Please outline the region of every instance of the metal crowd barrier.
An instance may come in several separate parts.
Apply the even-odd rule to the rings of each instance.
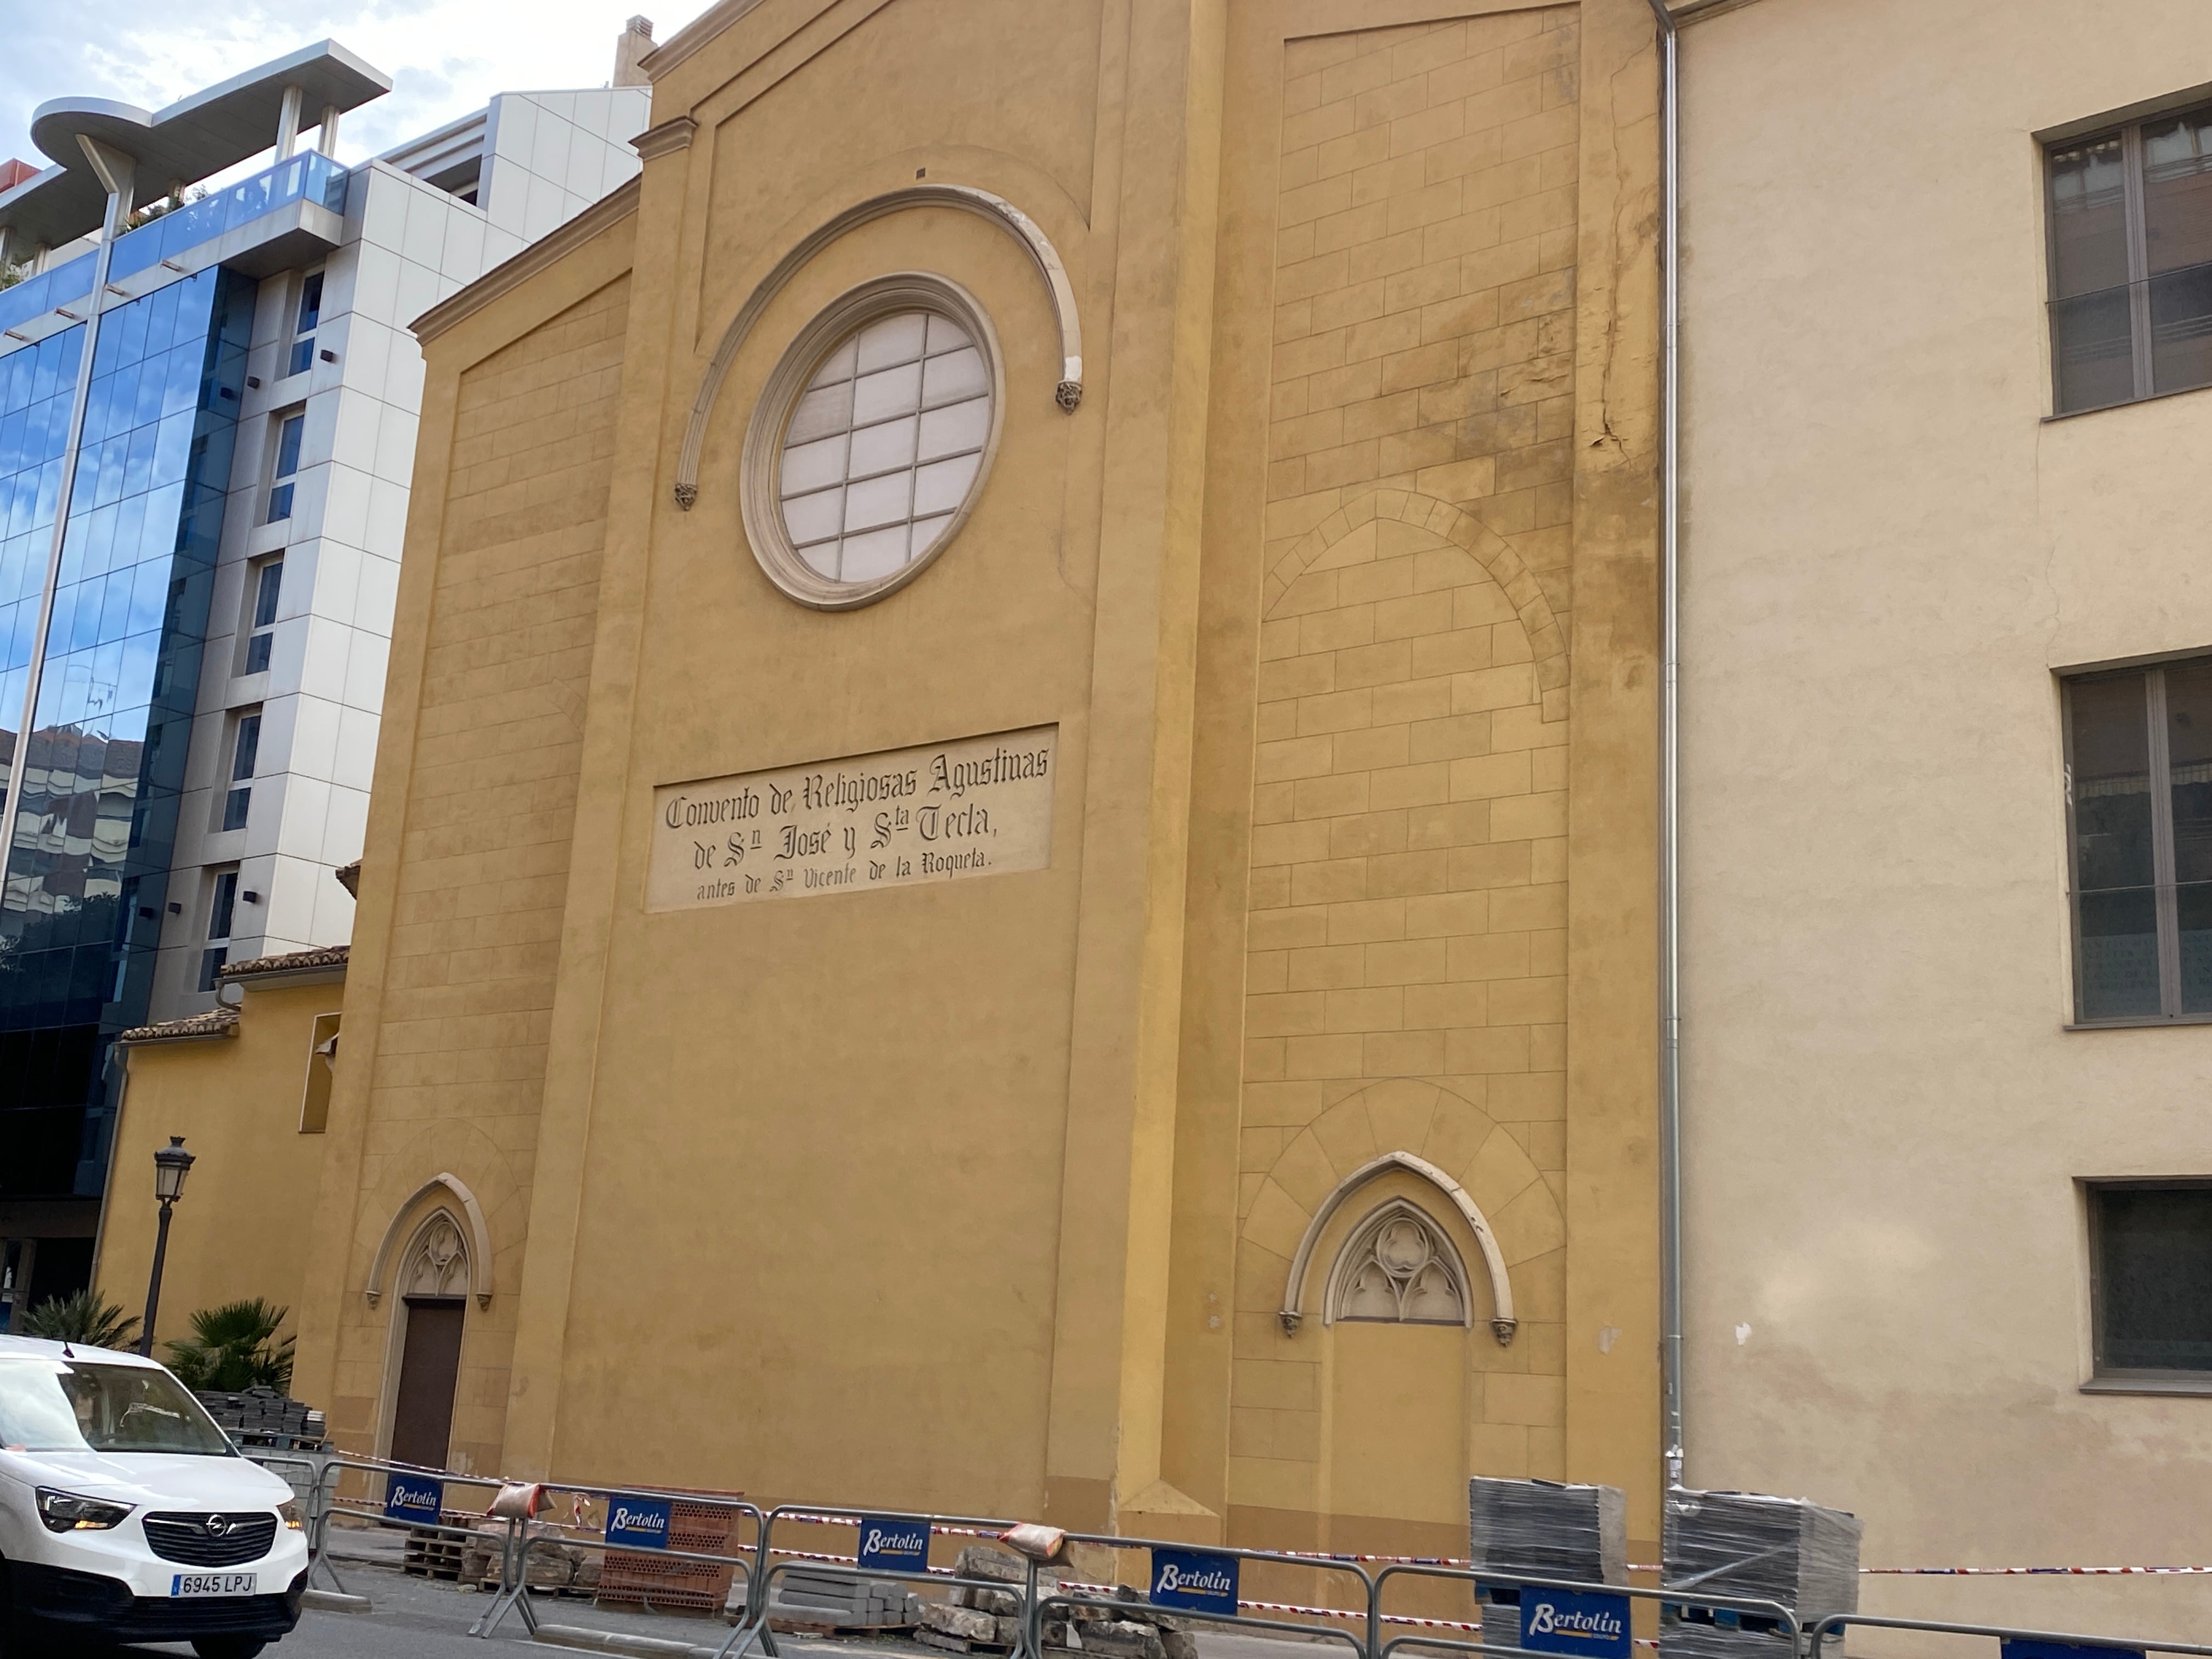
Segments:
[[[1837,1613],[1819,1617],[1808,1626],[1808,1654],[1818,1656],[1821,1642],[1850,1628],[1888,1629],[1948,1635],[1991,1638],[1999,1641],[2004,1659],[2051,1659],[2051,1647],[2075,1650],[2072,1659],[2095,1659],[2099,1654],[2114,1659],[2151,1653],[2212,1656],[2212,1646],[2147,1639],[2123,1638],[1991,1626],[1919,1620],[1854,1613]],[[2015,1656],[2010,1647],[2014,1643],[2033,1644],[2041,1652],[2032,1648]]]
[[[774,1603],[773,1585],[776,1575],[801,1568],[861,1582],[879,1580],[972,1589],[1006,1589],[1010,1586],[999,1580],[963,1577],[949,1569],[932,1568],[927,1562],[927,1546],[920,1567],[863,1565],[859,1558],[843,1558],[817,1552],[776,1550],[772,1538],[777,1522],[860,1527],[878,1522],[925,1528],[931,1540],[940,1535],[993,1540],[1017,1523],[1002,1518],[794,1503],[778,1505],[766,1512],[758,1536],[758,1571],[750,1583],[745,1617],[716,1650],[716,1659],[741,1659],[757,1643],[773,1659],[781,1655],[770,1624]],[[1033,1593],[1036,1578],[1036,1564],[1029,1564],[1028,1583]],[[770,1559],[780,1553],[794,1558],[778,1563]]]
[[[1274,1633],[1307,1640],[1344,1640],[1361,1659],[1370,1659],[1368,1645],[1352,1630],[1250,1616],[1244,1609],[1295,1610],[1314,1616],[1360,1622],[1371,1630],[1376,1611],[1374,1579],[1363,1565],[1308,1554],[1072,1532],[1065,1535],[1068,1545],[1147,1553],[1152,1560],[1142,1599],[1121,1596],[1119,1586],[1065,1587],[1047,1595],[1031,1595],[1024,1611],[1024,1659],[1042,1659],[1042,1632],[1048,1608],[1063,1608],[1071,1620],[1076,1608],[1089,1607],[1204,1623],[1243,1632]],[[1173,1559],[1213,1561],[1253,1562],[1349,1577],[1358,1583],[1360,1609],[1293,1608],[1289,1605],[1254,1601],[1241,1595],[1241,1571],[1215,1595],[1230,1605],[1203,1606],[1154,1600],[1163,1577],[1160,1552]]]
[[[1424,1633],[1419,1628],[1386,1642],[1381,1635],[1383,1625],[1401,1622],[1434,1628],[1454,1622],[1388,1614],[1382,1609],[1386,1586],[1393,1578],[1418,1578],[1467,1583],[1472,1592],[1511,1589],[1525,1597],[1528,1591],[1556,1591],[1576,1596],[1602,1596],[1628,1602],[1655,1602],[1666,1607],[1701,1609],[1739,1621],[1745,1614],[1771,1623],[1788,1638],[1788,1656],[1802,1654],[1803,1629],[1796,1613],[1784,1604],[1763,1598],[1731,1596],[1686,1589],[1539,1578],[1425,1564],[1392,1563],[1374,1575],[1367,1659],[1387,1659],[1404,1647],[1509,1656],[1536,1651],[1510,1644],[1488,1641],[1488,1626],[1481,1626],[1484,1639],[1472,1640]]]
[[[1464,1583],[1471,1592],[1552,1592],[1702,1612],[1725,1624],[1753,1619],[1784,1639],[1777,1647],[1790,1659],[1821,1659],[1824,1645],[1850,1627],[1996,1639],[2003,1659],[2137,1659],[2156,1653],[2212,1659],[2212,1645],[1849,1613],[1804,1617],[1779,1601],[1680,1589],[1524,1577],[1423,1561],[1200,1545],[1100,1534],[1065,1533],[1066,1545],[1149,1553],[1154,1564],[1141,1596],[1058,1576],[1045,1587],[1039,1562],[1026,1557],[1019,1632],[1011,1659],[1043,1659],[1043,1629],[1054,1610],[1068,1620],[1082,1608],[1203,1623],[1220,1629],[1346,1642],[1358,1659],[1393,1659],[1405,1649],[1498,1656],[1500,1659],[1559,1659],[1557,1651],[1491,1640],[1483,1623],[1387,1612],[1386,1590],[1394,1580]],[[544,1544],[732,1567],[745,1585],[742,1611],[715,1659],[744,1659],[757,1647],[770,1659],[781,1659],[771,1625],[775,1577],[802,1567],[852,1579],[1007,1591],[1013,1584],[928,1564],[927,1546],[916,1566],[862,1565],[859,1558],[777,1546],[778,1525],[860,1526],[874,1521],[927,1528],[927,1535],[995,1542],[1017,1523],[1003,1518],[789,1502],[767,1510],[739,1498],[653,1488],[542,1481],[545,1493],[599,1499],[610,1508],[621,1499],[716,1504],[752,1524],[752,1544],[731,1554],[644,1545],[635,1540],[534,1534],[530,1519],[507,1516],[496,1595],[466,1633],[488,1639],[513,1612],[534,1636],[540,1623],[529,1601],[529,1552]],[[389,1527],[485,1542],[481,1520],[461,1525],[447,1521],[442,1487],[452,1484],[495,1492],[516,1481],[337,1454],[249,1451],[262,1466],[307,1470],[305,1524],[313,1556],[309,1583],[319,1574],[346,1594],[327,1547],[331,1519],[341,1512]],[[1358,1585],[1357,1608],[1246,1599],[1234,1572],[1224,1580],[1235,1609],[1157,1601],[1162,1551],[1187,1561],[1249,1563],[1347,1577]],[[336,1490],[346,1472],[391,1480],[410,1477],[441,1483],[437,1520],[350,1505]],[[1342,1623],[1358,1629],[1254,1616],[1248,1609]]]
[[[565,1547],[652,1557],[655,1560],[691,1561],[732,1567],[745,1583],[748,1613],[755,1596],[756,1567],[768,1537],[767,1516],[759,1506],[743,1498],[640,1486],[615,1487],[549,1481],[539,1483],[548,1494],[579,1495],[606,1502],[611,1516],[613,1504],[622,1499],[712,1504],[750,1521],[756,1535],[752,1548],[741,1554],[729,1554],[642,1545],[636,1541],[599,1538],[531,1534],[527,1521],[511,1523],[514,1547],[513,1571],[502,1556],[501,1585],[492,1605],[471,1626],[467,1634],[489,1639],[509,1612],[519,1611],[526,1626],[535,1635],[539,1623],[528,1599],[527,1556],[531,1549],[545,1543],[557,1543]]]

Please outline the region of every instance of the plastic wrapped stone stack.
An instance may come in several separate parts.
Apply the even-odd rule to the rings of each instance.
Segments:
[[[1609,1486],[1475,1477],[1469,1481],[1470,1555],[1480,1575],[1510,1582],[1526,1577],[1626,1585],[1627,1575],[1625,1497],[1621,1490]]]
[[[1856,1611],[1862,1524],[1856,1516],[1804,1500],[1736,1492],[1685,1491],[1670,1495],[1664,1504],[1663,1585],[1715,1595],[1759,1598],[1782,1603],[1806,1624],[1823,1614]],[[1749,1614],[1735,1617],[1668,1604],[1662,1609],[1662,1659],[1795,1659],[1789,1639],[1772,1620]],[[1843,1641],[1839,1632],[1824,1644],[1825,1653],[1840,1655]]]
[[[1610,1486],[1476,1477],[1469,1480],[1470,1557],[1480,1578],[1476,1599],[1484,1604],[1485,1641],[1520,1646],[1517,1582],[1532,1579],[1627,1585],[1625,1494]]]

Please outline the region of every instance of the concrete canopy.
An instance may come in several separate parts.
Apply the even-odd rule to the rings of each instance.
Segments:
[[[0,228],[23,242],[59,246],[100,227],[106,196],[78,138],[87,137],[131,156],[138,164],[140,198],[167,191],[172,183],[194,184],[273,146],[286,87],[301,87],[303,125],[314,123],[326,106],[349,112],[392,89],[389,77],[331,40],[303,47],[151,113],[120,101],[93,98],[62,98],[39,106],[30,124],[33,143],[55,164],[0,198]]]

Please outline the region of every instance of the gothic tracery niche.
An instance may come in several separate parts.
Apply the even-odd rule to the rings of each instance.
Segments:
[[[465,1295],[469,1284],[467,1252],[459,1229],[449,1213],[441,1209],[429,1217],[418,1231],[406,1255],[398,1281],[403,1296],[441,1297]]]
[[[1432,1219],[1408,1200],[1395,1199],[1380,1206],[1355,1229],[1340,1254],[1328,1283],[1326,1320],[1370,1322],[1464,1325],[1469,1322],[1469,1299],[1464,1268],[1454,1247]]]

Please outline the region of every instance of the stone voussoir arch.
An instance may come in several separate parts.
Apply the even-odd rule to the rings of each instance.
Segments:
[[[1497,581],[1512,605],[1528,640],[1546,721],[1565,718],[1565,698],[1547,694],[1565,691],[1568,683],[1568,649],[1565,634],[1540,582],[1511,545],[1468,512],[1449,501],[1410,489],[1372,489],[1342,505],[1303,536],[1273,564],[1263,582],[1262,615],[1271,615],[1280,599],[1328,550],[1360,528],[1376,520],[1392,520],[1424,528],[1468,554]]]

